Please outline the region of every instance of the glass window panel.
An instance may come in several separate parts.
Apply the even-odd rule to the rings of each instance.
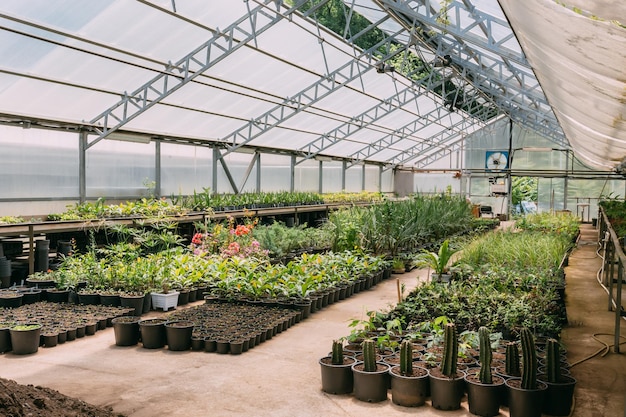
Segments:
[[[123,198],[137,196],[150,196],[150,185],[155,179],[155,143],[144,144],[111,140],[102,140],[86,151],[86,193],[88,198],[106,197],[111,198]]]
[[[320,187],[319,180],[319,161],[311,159],[309,160],[303,161],[295,166],[294,179],[295,182],[294,187],[294,191],[300,191],[319,192]]]
[[[253,181],[251,190],[256,191],[256,179],[252,179],[252,172],[256,168],[253,166],[250,172],[250,177],[246,179],[246,173],[255,155],[254,154],[239,152],[234,152],[222,157],[234,182],[236,187],[242,191],[241,188],[245,190],[250,190],[249,181]],[[234,191],[227,176],[222,163],[218,161],[218,193],[230,193]]]
[[[383,170],[381,178],[381,192],[388,193],[392,193],[394,189],[394,175],[392,170],[390,169],[386,169],[388,170]]]
[[[270,154],[261,154],[261,190],[267,192],[271,192],[286,191],[290,190],[291,182],[291,157],[282,155]]]
[[[379,166],[369,164],[365,164],[365,191],[378,192],[381,186],[380,179],[380,170]]]
[[[178,144],[162,143],[160,148],[161,154],[161,195],[165,196],[178,195],[192,195],[195,191],[200,192],[206,189],[211,189],[212,183],[212,148],[196,146],[187,146]]]
[[[345,192],[359,192],[363,190],[363,165],[355,165],[355,166],[348,168],[345,173]]]
[[[342,163],[337,161],[322,161],[322,192],[325,193],[339,192],[343,191],[342,188]]]
[[[25,199],[79,197],[78,181],[78,137],[76,133],[61,132],[31,128],[27,129],[5,126],[0,126],[0,178],[9,179],[0,182],[0,198],[21,198]]]

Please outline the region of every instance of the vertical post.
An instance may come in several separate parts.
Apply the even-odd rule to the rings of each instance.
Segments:
[[[87,139],[87,132],[81,131],[79,134],[79,202],[83,204],[86,200],[86,161]]]
[[[256,156],[256,191],[257,193],[261,192],[261,153],[257,151]]]
[[[365,191],[366,181],[365,182],[366,168],[365,163],[363,163],[362,168],[362,173],[361,190],[364,191]]]
[[[296,157],[295,155],[291,155],[290,164],[290,192],[294,192],[295,186],[295,167]]]
[[[618,257],[618,274],[615,301],[616,308],[615,309],[615,320],[614,343],[614,353],[620,353],[620,343],[623,343],[620,339],[621,314],[622,308],[622,284],[624,276],[623,272],[624,270],[624,266]]]
[[[341,177],[342,191],[345,191],[346,185],[346,172],[347,164],[345,160],[343,162],[342,160],[342,165],[341,172],[342,170]]]
[[[213,147],[212,150],[212,189],[213,193],[217,193],[218,191],[217,187],[218,185],[218,177],[217,173],[218,159],[218,151],[217,147]]]
[[[161,198],[161,141],[157,139],[154,140],[155,144],[155,179],[154,198]]]
[[[34,273],[34,249],[35,245],[34,240],[34,229],[32,224],[28,226],[29,235],[29,250],[28,259],[29,275],[30,275]]]
[[[323,161],[320,160],[319,162],[318,179],[318,191],[321,195],[323,192]]]
[[[564,180],[564,193],[563,210],[567,210],[568,190],[568,181],[569,173],[568,175],[569,155],[569,151],[566,150],[566,159],[565,168],[566,166],[565,175],[566,173]]]
[[[382,188],[383,172],[383,166],[381,165],[379,165],[379,171],[378,178],[379,176],[378,187],[378,192],[382,192]]]
[[[507,204],[507,210],[506,212],[508,221],[511,212],[512,200],[512,173],[513,151],[512,147],[513,137],[513,123],[512,119],[509,119],[509,130],[507,164],[507,174],[506,172],[507,180],[507,194],[506,198]]]

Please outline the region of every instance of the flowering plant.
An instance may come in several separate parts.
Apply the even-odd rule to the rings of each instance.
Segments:
[[[258,257],[268,257],[268,251],[261,248],[259,242],[253,238],[252,231],[258,222],[258,218],[252,219],[246,217],[243,224],[236,224],[233,217],[229,215],[226,224],[217,223],[210,228],[208,225],[204,226],[205,231],[195,233],[192,239],[191,248],[194,254],[202,256],[207,255],[218,255],[224,258],[239,257],[239,258]]]

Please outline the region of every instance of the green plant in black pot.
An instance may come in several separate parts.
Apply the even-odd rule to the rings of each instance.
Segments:
[[[439,368],[430,369],[430,377],[431,399],[433,407],[442,410],[454,410],[460,408],[461,399],[464,393],[464,372],[457,370],[458,356],[458,337],[455,323],[446,323],[444,327],[443,352],[442,359]]]
[[[560,344],[557,340],[552,338],[547,340],[546,347],[546,364],[545,375],[541,376],[541,380],[547,384],[547,389],[545,395],[543,413],[553,416],[569,416],[573,400],[573,396],[576,383],[576,379],[563,373]]]
[[[518,377],[521,376],[520,359],[519,348],[517,342],[510,342],[506,344],[505,361],[505,374],[508,376]]]
[[[387,389],[389,384],[388,375],[389,365],[382,363],[376,361],[377,349],[376,342],[371,339],[367,339],[362,342],[363,356],[363,362],[354,364],[352,367],[354,380],[354,394],[357,399],[369,402],[379,402],[387,399]]]
[[[407,407],[412,407],[419,406],[424,404],[428,395],[429,389],[429,385],[428,370],[423,367],[413,365],[413,343],[408,340],[403,340],[400,345],[400,363],[390,369],[392,401],[395,404]]]
[[[544,399],[544,394],[547,386],[544,382],[537,380],[537,366],[538,368],[536,348],[533,334],[529,329],[524,327],[520,332],[520,336],[522,351],[522,366],[521,379],[514,378],[507,380],[509,407],[510,417],[541,417]]]
[[[484,417],[492,417],[498,415],[501,401],[501,389],[504,384],[504,380],[502,377],[493,375],[491,370],[492,362],[492,354],[490,332],[485,326],[478,329],[480,367],[478,373],[468,373],[465,378],[467,383],[468,401],[470,413]]]
[[[320,359],[319,361],[321,368],[322,391],[333,394],[347,394],[352,392],[353,388],[353,378],[352,365],[357,362],[354,357],[344,355],[343,340],[333,340],[331,354]]]

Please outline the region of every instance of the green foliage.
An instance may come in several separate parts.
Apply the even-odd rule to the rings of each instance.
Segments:
[[[441,372],[446,376],[451,377],[455,377],[457,372],[458,352],[458,345],[457,330],[454,323],[447,323],[444,328],[444,347],[443,354],[440,366]]]
[[[513,177],[511,184],[511,201],[514,206],[519,204],[523,201],[527,201],[538,202],[538,178],[534,177]]]
[[[413,365],[412,367],[413,359],[413,344],[408,340],[403,340],[400,346],[400,373],[403,375],[411,375],[413,372]]]
[[[480,365],[479,378],[481,383],[486,384],[492,384],[492,375],[491,371],[492,357],[490,334],[489,330],[483,326],[478,329],[479,345]]]
[[[332,344],[332,354],[331,361],[333,365],[339,365],[343,364],[344,359],[343,346],[343,341],[341,340],[334,340]]]
[[[508,375],[517,377],[521,376],[519,347],[517,342],[509,342],[506,344],[505,361],[505,373]]]
[[[441,274],[447,273],[449,269],[449,263],[452,257],[457,251],[457,250],[451,248],[448,240],[446,239],[439,248],[437,252],[434,252],[425,250],[418,254],[414,260],[414,265],[421,268],[423,267],[427,267],[433,270],[437,275],[441,276]]]
[[[537,389],[537,362],[536,349],[532,332],[527,328],[522,328],[520,334],[523,360],[522,363],[522,381],[521,388],[527,390],[532,390]]]
[[[553,383],[557,383],[561,381],[562,377],[561,363],[560,354],[560,347],[559,343],[556,339],[550,338],[547,340],[546,351],[546,371],[547,377],[549,382]]]
[[[367,339],[362,342],[364,371],[367,372],[374,372],[377,370],[376,359],[376,345],[374,340],[370,339]]]

